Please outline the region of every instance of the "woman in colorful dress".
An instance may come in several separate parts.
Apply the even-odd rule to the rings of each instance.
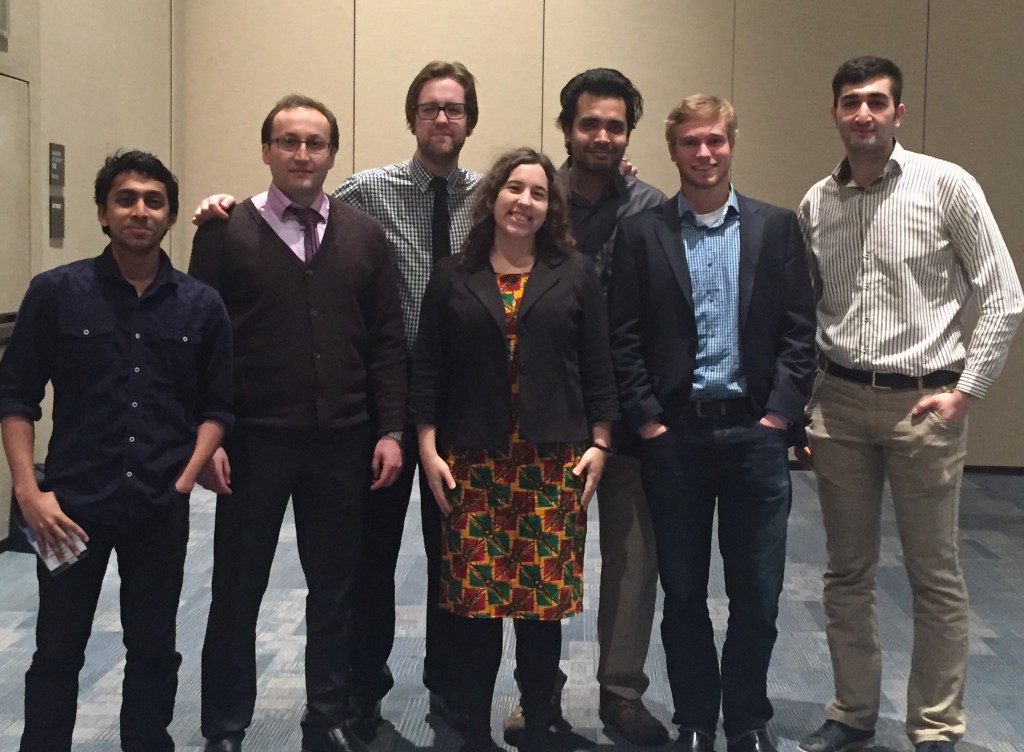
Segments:
[[[609,350],[605,301],[591,261],[574,250],[565,198],[549,158],[526,147],[502,155],[477,187],[472,227],[461,254],[438,263],[423,300],[410,397],[410,411],[418,431],[422,469],[443,515],[440,606],[457,616],[462,682],[460,703],[466,715],[466,752],[491,749],[490,708],[502,650],[502,618],[513,618],[525,725],[519,748],[532,752],[550,749],[548,718],[561,647],[561,620],[582,610],[586,508],[598,484],[610,443],[610,422],[618,416],[618,406]]]

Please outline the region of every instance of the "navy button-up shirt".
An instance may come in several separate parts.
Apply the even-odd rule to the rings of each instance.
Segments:
[[[48,381],[53,385],[53,430],[46,459],[43,489],[54,492],[63,510],[73,519],[112,523],[144,516],[178,496],[173,484],[193,451],[198,424],[211,419],[231,427],[232,353],[230,323],[219,295],[212,288],[174,269],[163,252],[156,277],[141,296],[121,275],[109,246],[99,257],[67,264],[34,277],[17,316],[11,339],[0,363],[0,417],[15,414],[37,421],[41,416],[40,404]]]

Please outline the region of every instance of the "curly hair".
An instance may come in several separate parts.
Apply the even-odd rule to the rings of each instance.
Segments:
[[[536,254],[542,258],[557,257],[574,251],[575,243],[569,218],[568,203],[565,192],[558,179],[555,167],[547,156],[531,148],[522,147],[505,153],[499,157],[477,186],[472,211],[472,225],[462,247],[461,264],[473,267],[487,264],[494,243],[496,223],[493,212],[497,196],[513,171],[521,165],[540,164],[548,179],[548,206],[545,221],[536,232]]]

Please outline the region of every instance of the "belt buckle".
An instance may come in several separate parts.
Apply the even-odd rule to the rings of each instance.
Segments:
[[[720,401],[716,400],[695,400],[695,413],[698,418],[710,419],[720,417],[723,413],[722,407]],[[705,407],[713,403],[718,408],[711,412],[706,412]]]

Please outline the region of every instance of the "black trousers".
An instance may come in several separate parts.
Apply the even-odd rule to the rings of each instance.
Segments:
[[[80,523],[89,536],[88,554],[59,575],[53,577],[40,562],[37,566],[40,605],[36,628],[36,649],[25,682],[25,723],[20,752],[70,752],[76,716],[80,672],[110,554],[116,550],[120,585],[120,611],[126,655],[120,720],[121,746],[127,752],[167,752],[175,748],[167,729],[172,720],[181,657],[175,648],[176,622],[188,537],[188,497],[181,497],[144,518],[115,525]]]
[[[389,487],[371,493],[364,507],[364,548],[359,567],[350,680],[350,691],[361,701],[373,701],[383,698],[395,683],[386,663],[395,641],[395,575],[405,522],[418,462],[418,445],[414,426],[406,426],[403,437],[403,470],[398,480]],[[438,607],[439,598],[441,514],[421,474],[419,484],[423,543],[427,561],[426,630],[423,682],[428,689],[451,699],[456,692],[456,674],[453,662],[453,637],[449,614]]]
[[[304,746],[318,747],[326,731],[346,719],[346,684],[351,644],[351,611],[360,551],[363,503],[369,491],[372,437],[369,425],[343,430],[286,429],[237,427],[224,443],[232,468],[232,494],[218,497],[216,512],[211,606],[202,656],[202,734],[209,739],[244,732],[252,720],[257,690],[255,645],[259,609],[267,584],[287,503],[292,498],[299,557],[307,585],[305,661],[307,708],[302,721]]]

